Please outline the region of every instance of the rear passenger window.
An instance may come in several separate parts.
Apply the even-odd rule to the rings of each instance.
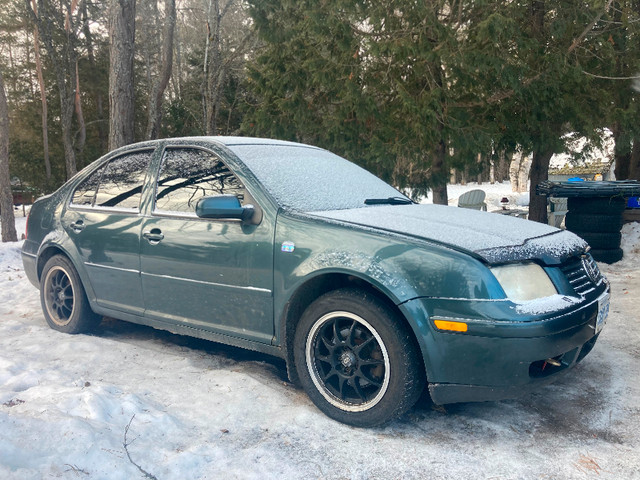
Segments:
[[[72,205],[96,207],[111,207],[138,211],[145,177],[149,166],[153,151],[142,151],[121,156],[114,159],[94,172],[78,186],[74,192],[72,200]]]
[[[93,206],[97,190],[101,178],[107,166],[105,165],[92,173],[90,176],[80,183],[74,192],[71,204],[78,206]]]
[[[172,148],[166,150],[163,157],[157,186],[155,210],[159,212],[189,213],[194,214],[196,202],[201,198],[225,194],[231,194],[237,196],[243,205],[246,194],[245,190],[239,180],[217,156],[210,152],[193,148]]]

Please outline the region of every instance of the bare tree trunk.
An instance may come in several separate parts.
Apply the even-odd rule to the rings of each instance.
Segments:
[[[634,180],[640,180],[640,137],[633,138],[633,144],[631,153],[630,157],[629,176],[628,178]]]
[[[509,166],[506,160],[506,151],[500,151],[498,155],[498,164],[496,174],[496,182],[501,183],[508,178],[509,170]]]
[[[628,141],[625,141],[625,135],[620,125],[615,125],[612,129],[615,145],[614,149],[615,167],[615,176],[617,180],[625,180],[630,178],[631,162],[631,150],[630,152]]]
[[[547,223],[547,196],[536,195],[536,186],[542,182],[548,180],[548,175],[550,160],[553,154],[552,150],[541,151],[534,150],[530,173],[530,194],[529,219],[535,221],[542,223]]]
[[[101,150],[106,151],[108,146],[107,128],[106,130],[104,120],[103,97],[102,92],[98,89],[91,88],[94,91],[98,121],[97,126]],[[89,63],[91,70],[95,71],[96,66],[93,43],[93,36],[89,27],[89,22],[86,2],[82,2],[81,7],[82,11],[83,33],[86,43],[87,52]]]
[[[164,95],[171,76],[173,64],[173,53],[174,35],[176,20],[176,7],[175,0],[167,0],[165,4],[165,28],[163,45],[162,50],[162,68],[159,76],[155,83],[149,98],[148,123],[146,135],[148,139],[155,139],[159,136],[162,117],[162,107]]]
[[[2,242],[11,242],[17,241],[17,235],[15,227],[15,220],[13,210],[13,202],[11,190],[9,166],[9,125],[8,108],[2,72],[0,70],[0,194],[0,210],[1,236]]]
[[[78,68],[78,64],[76,61],[76,87],[74,100],[76,116],[78,122],[79,128],[79,134],[78,141],[76,145],[77,152],[83,152],[86,140],[86,127],[81,104],[80,85],[79,72]]]
[[[489,183],[491,184],[495,184],[496,182],[496,176],[495,161],[493,157],[494,156],[491,156],[489,162]]]
[[[109,91],[109,114],[110,118],[109,149],[114,149],[132,143],[134,139],[134,72],[135,10],[136,4],[135,0],[111,0],[109,18],[110,56]]]
[[[223,75],[221,58],[220,31],[222,16],[219,0],[213,0],[209,7],[213,7],[208,20],[210,41],[208,43],[211,53],[208,61],[208,76],[204,79],[207,83],[206,94],[206,131],[207,135],[215,135],[217,132],[217,119],[220,91],[219,86],[222,82]]]
[[[436,149],[432,164],[431,175],[433,198],[433,204],[448,205],[448,197],[446,181],[447,176],[446,163],[446,144],[441,140]]]
[[[512,191],[522,193],[528,191],[528,183],[531,166],[531,161],[528,155],[518,152],[513,155],[509,170],[509,174],[511,183]]]
[[[26,29],[24,30],[25,36],[25,54],[26,64],[29,65],[32,63],[30,54],[31,54],[30,50],[27,45],[28,45],[29,38],[28,37],[29,33]],[[34,87],[34,80],[33,76],[30,72],[27,76],[27,80],[29,85],[29,90],[31,97],[35,97],[36,93],[36,89]]]
[[[175,40],[174,38],[175,58],[174,65],[175,69],[178,73],[178,75],[172,75],[170,80],[173,86],[173,92],[176,97],[180,99],[182,98],[182,75],[179,73],[182,72],[182,53],[181,46],[183,41],[181,37],[181,31],[177,22],[176,24],[176,31],[174,32]]]
[[[47,101],[40,54],[40,42],[37,28],[34,28],[34,45],[36,69],[40,93],[42,109],[42,125],[43,147],[43,152],[47,182],[51,181],[51,168],[48,138],[48,108]],[[35,0],[32,3],[35,11],[36,5]]]
[[[8,49],[9,59],[11,70],[11,71],[15,71],[15,66],[13,56],[13,52],[11,44],[9,42]],[[11,87],[13,92],[17,91],[17,84],[16,77],[14,74],[11,78],[12,83]]]

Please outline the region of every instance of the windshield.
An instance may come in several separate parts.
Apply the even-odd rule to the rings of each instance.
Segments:
[[[365,207],[365,199],[377,199],[400,198],[408,200],[392,187],[362,168],[336,155],[321,149],[299,145],[257,145],[227,145],[231,150],[243,161],[282,207],[308,212],[345,209]]]

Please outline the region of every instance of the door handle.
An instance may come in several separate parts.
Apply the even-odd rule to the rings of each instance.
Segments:
[[[155,228],[150,231],[146,231],[142,234],[144,238],[148,240],[148,241],[151,245],[155,245],[159,243],[159,242],[165,238],[160,229],[156,228]]]
[[[76,233],[80,233],[85,227],[84,223],[81,219],[77,221],[70,224],[70,228]]]

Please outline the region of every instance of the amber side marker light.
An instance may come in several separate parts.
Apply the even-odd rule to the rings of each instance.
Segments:
[[[440,330],[452,331],[459,332],[465,332],[468,330],[468,326],[466,323],[460,322],[440,320],[434,320],[436,327]]]

